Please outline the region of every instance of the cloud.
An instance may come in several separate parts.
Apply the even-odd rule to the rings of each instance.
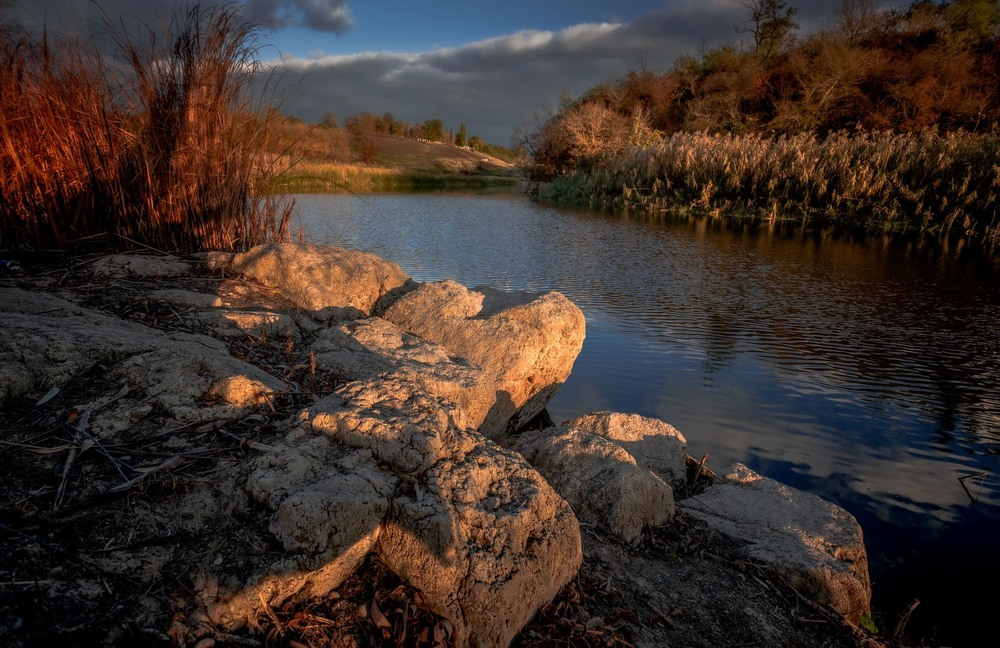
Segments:
[[[98,0],[34,0],[30,2],[21,0],[13,2],[10,8],[12,17],[32,31],[38,31],[43,25],[71,36],[91,37],[106,30],[106,21],[116,25],[120,20],[127,27],[142,24],[155,28],[178,13],[183,14],[188,6],[199,4],[204,11],[220,6],[241,6],[246,18],[256,25],[274,30],[292,27],[304,27],[316,31],[341,33],[352,27],[353,23],[347,0],[247,0],[241,4],[226,0],[202,0],[198,2],[183,3],[176,0]]]
[[[286,58],[273,62],[273,68],[287,92],[282,109],[312,123],[331,111],[342,117],[364,111],[373,113],[392,112],[395,117],[413,123],[440,117],[447,128],[456,128],[464,121],[470,132],[496,144],[512,144],[513,130],[557,103],[562,92],[577,96],[595,84],[613,80],[642,65],[658,71],[667,70],[680,55],[696,52],[700,44],[716,45],[733,40],[732,27],[718,28],[719,23],[731,24],[732,3],[694,2],[685,1],[649,14],[632,23],[581,23],[557,31],[526,30],[469,43],[461,46],[418,53],[374,52],[345,56]]]
[[[353,26],[353,20],[346,0],[249,0],[244,4],[247,15],[253,22],[272,29],[277,29],[293,26],[301,26],[318,31],[341,33]]]

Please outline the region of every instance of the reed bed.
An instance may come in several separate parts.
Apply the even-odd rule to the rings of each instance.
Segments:
[[[587,201],[607,205],[668,210],[687,209],[715,215],[728,214],[775,220],[816,220],[874,231],[918,231],[937,234],[960,234],[984,241],[992,247],[1000,245],[998,202],[1000,195],[1000,136],[927,132],[908,136],[888,133],[834,133],[822,138],[808,133],[784,136],[678,133],[648,147],[629,150],[622,155],[605,157],[590,170],[571,173],[550,184],[542,197],[557,200]]]
[[[43,39],[0,37],[0,248],[65,249],[94,238],[108,239],[117,247],[139,245],[183,252],[211,249],[241,250],[267,240],[286,238],[291,206],[267,194],[277,170],[264,152],[268,136],[268,116],[261,117],[253,87],[259,67],[255,57],[257,31],[230,6],[204,11],[196,7],[174,21],[165,34],[117,32],[118,58],[105,58],[83,44],[46,35]]]

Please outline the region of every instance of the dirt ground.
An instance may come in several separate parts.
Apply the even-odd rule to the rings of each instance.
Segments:
[[[235,495],[228,512],[192,530],[181,506],[195,498],[226,499],[219,486],[239,478],[258,451],[281,437],[282,423],[318,395],[336,388],[336,377],[318,377],[308,371],[308,361],[281,340],[226,338],[230,353],[300,387],[242,420],[178,427],[154,407],[143,414],[128,440],[108,447],[79,445],[80,404],[115,397],[123,388],[110,378],[114,358],[95,358],[92,366],[67,382],[47,401],[41,392],[24,401],[5,403],[0,417],[0,644],[7,646],[348,646],[449,647],[450,626],[428,608],[423,598],[370,556],[351,578],[329,596],[261,614],[256,623],[235,632],[224,632],[197,615],[195,566],[209,555],[238,562],[250,544],[266,542],[252,530],[267,525]],[[902,648],[902,644],[871,635],[770,579],[766,571],[741,559],[736,545],[711,533],[681,513],[673,524],[646,531],[634,546],[625,547],[584,526],[585,562],[577,578],[521,632],[516,647],[580,646],[587,647],[639,646],[690,647],[745,646]],[[265,300],[265,289],[201,270],[167,281],[97,277],[90,269],[94,257],[65,258],[26,258],[21,271],[0,276],[0,284],[60,295],[91,308],[158,329],[212,334],[168,306],[149,300],[150,290],[176,287],[203,293],[237,289]]]

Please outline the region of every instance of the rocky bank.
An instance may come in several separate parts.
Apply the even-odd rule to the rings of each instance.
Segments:
[[[871,592],[862,529],[844,509],[734,465],[714,472],[692,456],[685,436],[667,423],[627,413],[595,412],[556,425],[547,420],[545,405],[569,375],[586,336],[584,314],[561,293],[527,294],[442,282],[416,283],[395,264],[373,255],[329,246],[267,244],[238,255],[212,253],[193,258],[131,254],[40,263],[0,278],[0,461],[5,475],[1,489],[0,638],[8,645],[135,645],[401,645],[424,646],[595,645],[680,646],[739,645],[878,645],[859,625],[870,615]]]

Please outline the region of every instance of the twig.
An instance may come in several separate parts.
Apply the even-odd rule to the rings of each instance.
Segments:
[[[976,499],[969,490],[965,483],[965,480],[973,478],[979,478],[984,479],[988,474],[984,471],[978,473],[966,475],[957,478],[959,481],[972,503],[976,503]]]
[[[708,453],[704,453],[702,458],[699,464],[698,468],[692,481],[696,483],[704,470],[706,462],[708,458]]]
[[[119,233],[114,234],[122,239],[134,244],[152,251],[160,253],[164,255],[175,259],[179,259],[179,257],[164,251],[151,246],[147,245],[123,235]]]
[[[157,473],[169,471],[183,463],[183,459],[179,456],[175,456],[146,472],[124,483],[109,489],[107,493],[115,493],[124,491],[141,482],[148,477]]]
[[[893,633],[893,640],[895,641],[902,633],[913,611],[917,608],[920,603],[920,599],[914,599],[900,617],[899,621],[897,623]]]
[[[275,625],[278,632],[279,636],[284,636],[285,631],[284,627],[274,611],[267,601],[264,596],[263,591],[258,591],[258,598],[263,608],[271,620]]]
[[[84,431],[89,420],[90,410],[85,410],[78,421],[74,437],[74,445],[70,448],[65,462],[63,468],[60,484],[58,488],[53,506],[53,511],[58,510],[64,500],[67,481],[73,463],[78,453]]]

